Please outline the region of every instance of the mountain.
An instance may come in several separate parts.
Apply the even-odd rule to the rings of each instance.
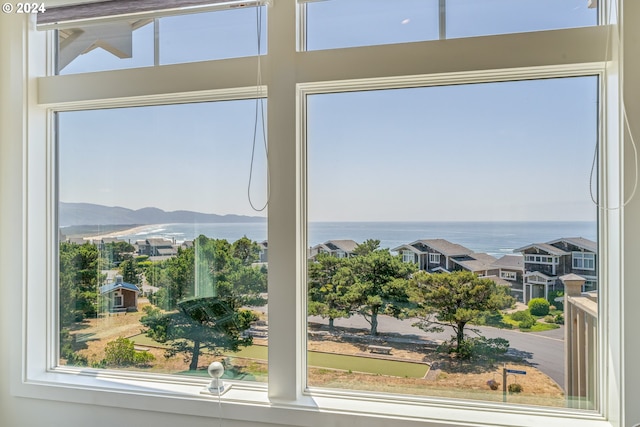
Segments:
[[[133,224],[137,225],[171,223],[227,223],[258,222],[265,221],[265,217],[235,215],[225,215],[209,214],[183,210],[168,212],[152,207],[133,210],[121,207],[114,207],[85,203],[70,203],[60,202],[59,207],[59,226],[90,225]]]

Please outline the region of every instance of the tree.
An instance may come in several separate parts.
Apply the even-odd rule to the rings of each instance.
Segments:
[[[142,270],[138,264],[138,261],[134,258],[130,258],[121,262],[119,266],[119,270],[123,277],[123,281],[127,283],[138,284],[141,282]]]
[[[473,273],[465,271],[459,271],[451,273],[445,273],[431,274],[420,272],[414,275],[410,281],[411,300],[417,304],[416,316],[420,320],[414,325],[428,332],[437,331],[441,332],[444,326],[451,326],[455,333],[455,340],[456,346],[452,351],[457,352],[463,350],[465,343],[465,328],[468,324],[478,320],[481,314],[495,311],[510,306],[514,300],[508,293],[508,289],[504,286],[499,286],[492,280],[478,277]]]
[[[232,251],[233,257],[241,261],[245,265],[251,265],[259,260],[260,248],[258,244],[245,236],[235,241],[232,245]]]
[[[117,241],[115,242],[111,242],[104,244],[103,250],[101,250],[101,260],[104,264],[104,269],[112,268],[113,265],[118,265],[126,259],[132,258],[135,251],[134,246],[127,242],[123,241]]]
[[[159,309],[148,306],[144,308],[146,315],[141,318],[141,323],[147,327],[146,335],[161,343],[168,343],[169,347],[166,351],[166,357],[170,357],[183,352],[186,360],[190,360],[189,370],[197,370],[200,355],[202,348],[206,347],[219,354],[222,350],[231,351],[237,351],[240,346],[248,346],[252,344],[252,337],[242,335],[245,330],[249,328],[251,322],[257,319],[256,315],[249,310],[240,308],[239,300],[231,296],[224,297],[210,297],[186,299],[178,303],[178,310],[170,313],[163,312]]]
[[[251,248],[251,242],[244,237],[236,246],[223,239],[211,239],[201,235],[194,242],[194,247],[179,251],[176,257],[167,260],[164,266],[164,273],[168,282],[158,293],[158,298],[166,302],[171,312],[164,312],[156,308],[145,308],[147,313],[140,321],[147,327],[146,334],[155,340],[171,345],[167,351],[168,357],[182,352],[191,360],[189,369],[197,369],[200,352],[204,346],[217,351],[221,349],[235,351],[241,346],[252,345],[252,339],[242,334],[257,317],[253,312],[243,307],[254,305],[265,305],[266,299],[262,296],[266,291],[266,267],[251,267],[249,252],[237,248]]]
[[[367,239],[362,243],[357,245],[355,249],[353,250],[353,254],[357,256],[360,255],[367,255],[373,252],[379,248],[380,244],[380,239]]]
[[[416,268],[415,264],[402,262],[401,257],[392,255],[387,249],[377,249],[377,243],[376,248],[369,251],[364,255],[355,256],[346,260],[346,265],[353,274],[349,277],[344,277],[345,285],[349,287],[344,298],[351,304],[351,311],[361,314],[371,326],[370,335],[378,335],[378,314],[385,314],[401,319],[406,313],[411,304],[407,290],[407,280]]]
[[[349,317],[351,304],[346,298],[346,293],[348,289],[348,284],[353,282],[351,270],[347,267],[344,258],[338,258],[329,254],[321,253],[317,255],[315,260],[309,261],[308,270],[308,288],[307,292],[308,300],[308,315],[318,315],[329,320],[329,326],[332,330],[334,326],[334,319],[338,318]]]
[[[195,251],[193,247],[184,249],[179,248],[176,256],[165,261],[166,276],[167,282],[164,287],[166,293],[163,307],[169,310],[175,309],[180,300],[193,296],[193,290],[195,279]]]
[[[97,307],[98,285],[104,280],[104,276],[99,271],[99,253],[96,247],[89,243],[79,245],[72,243],[60,242],[60,262],[59,285],[60,309],[60,328],[70,325],[73,321],[79,321],[87,317],[95,317],[97,313]]]

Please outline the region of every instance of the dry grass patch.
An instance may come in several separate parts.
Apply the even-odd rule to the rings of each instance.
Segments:
[[[413,340],[403,340],[401,336],[391,334],[378,337],[374,340],[365,333],[353,333],[333,333],[309,337],[308,350],[348,355],[369,356],[367,345],[372,344],[392,347],[390,358],[431,363],[431,369],[425,378],[420,379],[368,374],[321,368],[309,368],[308,373],[308,384],[313,387],[355,390],[412,395],[469,399],[489,401],[502,401],[502,364],[494,364],[458,361],[434,351],[432,343]],[[104,359],[105,344],[119,337],[129,338],[140,333],[144,329],[139,320],[145,313],[141,311],[90,319],[74,326],[70,333],[76,337],[76,346],[79,353],[88,358],[90,364]],[[524,390],[517,394],[508,394],[507,401],[517,403],[560,407],[565,406],[564,394],[558,385],[546,375],[534,367],[521,363],[508,363],[507,368],[527,371],[527,375],[508,375],[507,384],[518,382]],[[188,370],[188,362],[183,355],[166,358],[164,348],[149,347],[148,351],[156,358],[151,367],[128,369],[162,373],[180,373]],[[225,358],[237,372],[255,375],[257,381],[266,381],[267,361],[237,358]],[[205,370],[213,360],[224,361],[224,357],[202,352],[199,361],[199,369]],[[490,379],[500,383],[498,390],[491,390],[487,383]],[[266,340],[255,339],[254,344],[267,344]]]

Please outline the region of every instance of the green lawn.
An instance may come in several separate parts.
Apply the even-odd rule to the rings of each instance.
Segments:
[[[309,351],[308,354],[308,365],[312,367],[334,369],[356,372],[394,376],[398,377],[421,378],[425,376],[429,369],[427,364],[389,360],[375,358],[335,354]],[[230,357],[235,357],[260,360],[267,360],[267,346],[254,345],[246,347],[237,352],[229,352],[224,354]],[[129,337],[136,345],[143,346],[163,347],[162,346],[143,334]]]
[[[525,332],[540,332],[559,328],[559,325],[540,322],[539,321],[531,328],[520,328],[520,331]],[[519,322],[512,319],[508,314],[503,314],[503,322],[511,325],[515,329],[519,329]],[[545,316],[534,316],[534,318],[539,319]]]

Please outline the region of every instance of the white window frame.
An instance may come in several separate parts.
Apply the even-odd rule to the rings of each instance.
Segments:
[[[524,261],[528,263],[542,264],[551,265],[555,265],[559,264],[559,257],[553,256],[542,255],[532,254],[525,254],[525,258]]]
[[[506,280],[517,280],[517,273],[512,271],[505,271],[501,270],[500,273],[500,277]]]
[[[572,269],[587,270],[595,270],[595,258],[596,260],[595,254],[590,252],[586,252],[574,251],[572,254]],[[592,267],[585,267],[585,261],[589,261]],[[582,266],[575,266],[578,260]]]
[[[403,262],[408,263],[415,263],[416,261],[415,253],[409,250],[406,250],[402,251]]]
[[[122,291],[116,291],[113,296],[113,304],[114,308],[123,307],[124,305],[124,300]],[[118,304],[116,303],[119,299],[120,303]]]
[[[440,264],[440,260],[441,254],[437,253],[429,253],[429,264]]]
[[[263,81],[269,89],[269,133],[271,176],[271,203],[269,209],[270,283],[270,308],[269,387],[235,383],[223,397],[221,407],[225,418],[255,424],[266,423],[307,426],[365,424],[372,427],[442,426],[446,424],[528,426],[598,427],[632,425],[640,420],[640,410],[632,401],[640,392],[640,370],[631,357],[640,347],[622,327],[639,323],[640,316],[631,303],[640,292],[625,284],[635,282],[635,273],[620,268],[624,261],[633,262],[640,254],[623,239],[623,231],[633,232],[639,203],[630,204],[625,215],[614,209],[601,210],[598,242],[608,243],[598,260],[602,279],[600,314],[609,321],[600,323],[601,415],[563,409],[507,406],[475,401],[460,401],[339,391],[305,390],[305,299],[303,287],[306,266],[305,95],[333,90],[345,91],[595,74],[604,79],[601,110],[600,200],[610,200],[613,208],[622,197],[623,189],[632,187],[633,172],[621,168],[624,143],[620,114],[618,45],[605,28],[584,28],[451,40],[389,45],[299,53],[295,52],[297,34],[293,25],[297,13],[292,1],[278,1],[269,10],[269,44]],[[20,320],[22,333],[11,336],[11,356],[17,363],[9,374],[12,396],[134,409],[213,417],[218,415],[212,396],[201,394],[206,380],[56,367],[57,329],[53,308],[58,297],[49,285],[55,276],[55,196],[52,185],[54,151],[49,143],[52,109],[120,106],[234,98],[241,95],[237,88],[251,88],[255,82],[253,57],[166,66],[153,69],[121,70],[89,75],[44,77],[47,38],[33,30],[32,17],[3,14],[0,21],[0,42],[14,48],[0,50],[0,63],[12,64],[7,102],[2,100],[2,123],[22,123],[18,126],[0,126],[1,140],[18,142],[0,146],[3,175],[15,179],[24,191],[2,193],[2,205],[16,208],[2,223],[3,249],[2,267],[6,280],[21,284],[23,303],[12,305],[7,316]],[[612,43],[613,58],[606,77],[600,55],[606,39]],[[289,80],[280,78],[276,67],[284,65],[296,68]],[[629,18],[640,16],[640,6],[627,1],[625,11]]]

